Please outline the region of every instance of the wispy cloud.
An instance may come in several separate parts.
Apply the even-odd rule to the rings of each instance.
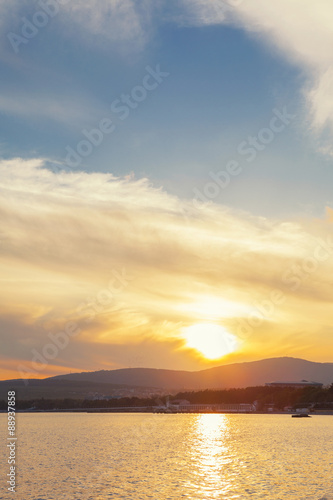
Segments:
[[[24,25],[23,16],[33,23],[33,17],[36,12],[42,12],[46,20],[42,28],[37,25],[37,31],[48,25],[51,21],[62,25],[68,29],[67,35],[74,35],[75,26],[75,37],[96,42],[96,37],[102,37],[117,43],[130,44],[132,50],[141,50],[144,46],[149,37],[153,14],[164,4],[162,0],[74,0],[63,2],[55,0],[50,8],[52,15],[47,9],[43,9],[38,1],[33,6],[28,1],[13,0],[10,5],[2,0],[0,0],[0,12],[2,16],[2,29],[6,32],[12,32],[22,37],[22,29]]]
[[[155,3],[150,0],[91,0],[87,1],[83,0],[75,0],[68,3],[64,6],[66,11],[71,14],[71,20],[75,22],[78,26],[84,27],[94,34],[103,35],[107,38],[117,41],[133,41],[141,47],[147,39],[147,32],[150,25],[152,11]]]
[[[109,174],[52,172],[44,167],[43,161],[14,159],[0,164],[1,179],[0,286],[2,335],[6,336],[6,351],[2,356],[30,360],[32,347],[39,348],[48,341],[47,332],[61,330],[68,318],[84,324],[86,311],[78,306],[91,303],[107,285],[114,269],[131,276],[130,284],[110,307],[100,307],[100,313],[90,322],[53,363],[60,366],[93,369],[99,364],[104,366],[133,365],[139,363],[129,359],[135,351],[144,364],[148,364],[147,356],[164,351],[164,362],[175,367],[197,368],[203,362],[180,349],[182,345],[181,327],[210,320],[222,324],[238,336],[238,322],[249,317],[259,304],[265,304],[273,290],[280,289],[285,297],[284,303],[272,311],[238,353],[238,359],[298,351],[309,358],[314,351],[318,359],[324,359],[328,348],[332,314],[330,300],[330,285],[327,278],[333,272],[333,257],[329,256],[311,272],[311,264],[318,239],[331,234],[331,224],[327,220],[281,222],[234,212],[214,204],[198,209],[194,208],[191,200],[183,201],[151,186],[147,179],[118,178]],[[290,268],[296,264],[301,266],[301,283],[296,292],[293,283],[300,273]],[[322,343],[314,348],[314,338],[319,331]],[[304,347],[294,335],[300,332]]]
[[[97,120],[102,114],[101,106],[92,99],[81,99],[80,96],[61,93],[55,96],[31,92],[20,93],[22,92],[13,92],[9,89],[3,91],[0,97],[0,112],[3,114],[16,117],[22,120],[46,120],[57,123],[70,128],[74,127],[79,128],[84,124],[92,120]]]

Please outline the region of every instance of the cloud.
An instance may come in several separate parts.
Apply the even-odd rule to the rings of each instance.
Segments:
[[[3,91],[0,97],[0,109],[1,113],[10,115],[31,121],[33,118],[38,119],[51,120],[67,127],[76,127],[81,126],[89,120],[97,119],[101,114],[102,110],[100,105],[91,102],[88,105],[87,99],[81,98],[77,95],[60,95],[56,96],[37,94],[26,91],[25,93],[17,92],[14,93],[9,89]]]
[[[58,24],[70,34],[72,33],[75,25],[75,37],[96,42],[96,37],[107,39],[117,44],[118,48],[127,45],[133,50],[141,50],[149,38],[154,12],[158,10],[163,2],[158,0],[71,0],[63,3],[55,1],[54,12],[50,15],[49,22]],[[23,24],[22,18],[24,17],[31,21],[35,13],[43,10],[37,1],[33,7],[29,1],[13,0],[9,6],[4,0],[0,0],[0,12],[2,16],[2,27],[4,31],[20,34]]]
[[[191,200],[182,200],[152,186],[147,179],[119,178],[110,174],[75,172],[51,172],[41,160],[12,159],[0,162],[0,218],[1,222],[0,239],[0,319],[2,340],[6,342],[6,356],[30,363],[33,349],[41,350],[49,341],[49,332],[62,332],[69,322],[75,322],[78,331],[68,347],[59,353],[52,365],[80,368],[102,366],[134,365],[128,358],[152,359],[153,353],[164,352],[160,359],[167,366],[194,369],[204,365],[204,361],[185,350],[179,350],[183,343],[181,331],[184,326],[208,321],[223,325],[236,335],[240,333],[239,326],[267,306],[274,292],[279,289],[284,297],[283,304],[272,308],[243,344],[237,359],[268,356],[279,351],[281,355],[296,351],[310,357],[315,335],[319,330],[323,344],[316,349],[317,359],[325,358],[331,336],[331,286],[328,279],[333,270],[333,256],[323,247],[318,254],[318,242],[331,237],[330,209],[325,220],[318,220],[281,222],[235,212],[214,204],[196,208]],[[294,334],[300,330],[304,348]]]
[[[52,21],[61,27],[63,34],[80,38],[81,42],[97,43],[121,51],[141,51],[150,40],[158,25],[171,21],[180,25],[201,26],[224,24],[235,25],[246,31],[287,60],[300,68],[307,80],[302,92],[308,112],[307,117],[307,126],[319,140],[319,149],[328,154],[333,154],[331,143],[333,128],[333,57],[331,48],[333,44],[333,27],[332,20],[333,8],[330,0],[282,0],[278,2],[268,2],[264,0],[184,0],[174,5],[162,0],[72,0],[60,6],[59,13]],[[2,29],[5,34],[9,31],[19,32],[22,15],[32,15],[30,2],[17,2],[11,2],[9,9],[8,2],[0,1],[0,11],[2,15]],[[66,116],[67,103],[58,106],[49,101],[46,107],[56,116]],[[12,99],[6,99],[3,103],[3,109],[17,112],[18,107]],[[22,109],[35,109],[32,96],[27,104]]]
[[[190,25],[195,26],[220,24],[226,21],[229,9],[227,4],[218,0],[209,1],[203,0],[183,0],[182,4],[183,6],[183,11],[181,15],[174,19],[176,21],[184,25]]]
[[[142,47],[146,40],[147,36],[147,31],[150,23],[151,15],[154,3],[150,0],[91,0],[87,1],[83,0],[75,0],[65,4],[64,9],[71,15],[71,21],[73,21],[79,26],[83,26],[93,34],[102,35],[114,41],[134,41]]]
[[[184,0],[184,4],[190,14],[194,16],[194,25],[203,25],[225,23],[233,24],[244,29],[266,44],[270,44],[272,50],[279,51],[280,55],[292,63],[297,65],[304,73],[308,81],[303,91],[308,108],[309,126],[319,137],[322,133],[322,148],[328,153],[332,154],[331,142],[333,130],[333,56],[331,48],[333,44],[333,26],[332,22],[333,8],[331,0],[319,0],[315,3],[310,0],[282,0],[278,2],[269,2],[262,0],[220,2],[219,0]]]

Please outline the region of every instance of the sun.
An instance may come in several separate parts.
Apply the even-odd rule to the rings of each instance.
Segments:
[[[204,357],[211,360],[218,359],[235,351],[238,346],[238,342],[235,336],[229,332],[222,326],[210,323],[200,323],[202,324],[197,324],[187,327],[182,330],[183,335],[186,341],[186,346],[195,349]]]

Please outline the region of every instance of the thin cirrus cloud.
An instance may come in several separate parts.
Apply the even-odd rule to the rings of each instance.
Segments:
[[[1,34],[0,51],[2,62],[17,73],[15,85],[7,85],[3,81],[0,102],[0,111],[5,114],[21,118],[47,119],[70,128],[77,128],[90,121],[95,121],[106,113],[98,97],[83,93],[80,88],[74,87],[71,78],[53,71],[51,65],[34,58],[35,43],[42,35],[49,36],[51,40],[55,30],[57,38],[75,37],[77,43],[84,44],[88,42],[94,45],[99,40],[109,47],[112,42],[117,50],[122,51],[142,50],[149,36],[150,12],[154,3],[144,0],[137,2],[130,0],[113,0],[87,1],[75,0],[68,2],[54,2],[51,6],[57,13],[50,15],[46,14],[38,1],[33,5],[28,1],[15,0],[9,4],[0,0],[0,12],[1,16],[0,27]],[[49,19],[44,27],[35,28],[36,32],[26,37],[22,30],[26,23],[31,23],[39,11]],[[24,43],[10,37],[19,37],[23,34]],[[30,81],[34,82],[33,88],[25,83]],[[44,82],[47,77],[47,86]]]
[[[96,105],[86,99],[81,99],[77,96],[65,95],[58,96],[44,95],[33,93],[20,93],[16,92],[14,96],[10,90],[4,90],[0,97],[0,109],[3,114],[16,117],[22,120],[30,120],[34,119],[49,120],[69,128],[76,128],[84,123],[87,123],[87,117],[91,120],[100,116],[100,106]]]
[[[296,353],[323,361],[332,344],[331,325],[333,320],[330,300],[331,286],[327,277],[333,272],[333,258],[331,254],[321,261],[312,261],[319,239],[326,241],[331,233],[330,210],[327,219],[297,221],[285,223],[235,212],[214,204],[194,206],[192,200],[182,200],[150,185],[147,179],[117,178],[110,174],[75,172],[53,172],[45,168],[42,160],[15,160],[1,161],[0,244],[0,325],[1,339],[6,348],[1,352],[5,363],[14,371],[19,363],[29,367],[33,348],[40,352],[49,341],[48,332],[61,331],[68,320],[78,323],[81,331],[47,368],[47,373],[64,370],[139,365],[161,367],[194,369],[205,366],[205,362],[184,346],[181,328],[206,321],[221,324],[241,339],[239,350],[227,359],[240,360]],[[282,305],[274,308],[246,338],[241,338],[241,326],[270,299],[272,291],[280,289],[285,299]],[[124,277],[126,284],[110,303],[103,304],[106,289],[115,272]],[[296,279],[290,266],[301,265],[301,279],[296,291],[292,286]],[[86,320],[93,303],[97,304],[98,311],[88,324]],[[314,341],[317,334],[321,343]]]
[[[154,2],[150,0],[75,0],[66,3],[63,7],[71,16],[71,20],[79,25],[84,27],[94,34],[103,35],[111,40],[120,41],[134,41],[137,47],[142,48],[147,38],[147,32],[151,22],[152,11],[157,8],[160,2]]]
[[[52,22],[60,23],[68,29],[68,33],[72,34],[75,25],[75,36],[87,38],[87,32],[93,36],[100,35],[114,42],[132,42],[131,49],[142,49],[149,36],[153,14],[162,5],[162,1],[144,0],[64,0],[59,3],[55,0],[50,9],[52,13],[49,18],[48,23]],[[9,6],[4,0],[0,0],[0,12],[2,16],[2,29],[8,32],[12,31],[16,33],[23,24],[23,15],[31,21],[35,12],[43,11],[40,5],[37,1],[33,9],[29,1],[14,0]]]

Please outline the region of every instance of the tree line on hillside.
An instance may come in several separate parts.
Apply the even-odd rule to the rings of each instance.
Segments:
[[[257,410],[263,410],[269,406],[273,406],[277,409],[282,409],[288,406],[295,408],[302,406],[314,405],[315,408],[329,409],[333,409],[333,384],[328,388],[309,387],[296,389],[288,388],[263,386],[240,389],[214,390],[208,390],[185,392],[181,392],[175,395],[162,398],[159,396],[148,398],[128,397],[109,399],[93,400],[64,398],[66,399],[51,399],[17,400],[17,410],[26,410],[32,408],[39,410],[54,410],[58,409],[63,410],[72,409],[95,408],[144,407],[151,407],[165,404],[168,399],[171,403],[174,399],[188,400],[191,404],[227,404],[252,403],[257,402]],[[7,402],[4,400],[0,402],[0,410],[7,410]]]
[[[328,388],[308,387],[302,388],[278,387],[267,386],[251,387],[239,389],[217,390],[208,390],[192,392],[183,392],[178,394],[176,398],[188,400],[191,404],[232,404],[247,403],[251,404],[257,401],[257,409],[262,410],[269,406],[273,406],[278,409],[282,409],[288,406],[295,408],[299,406],[314,405],[319,405],[325,408],[330,407],[330,403],[333,403],[333,384]]]

